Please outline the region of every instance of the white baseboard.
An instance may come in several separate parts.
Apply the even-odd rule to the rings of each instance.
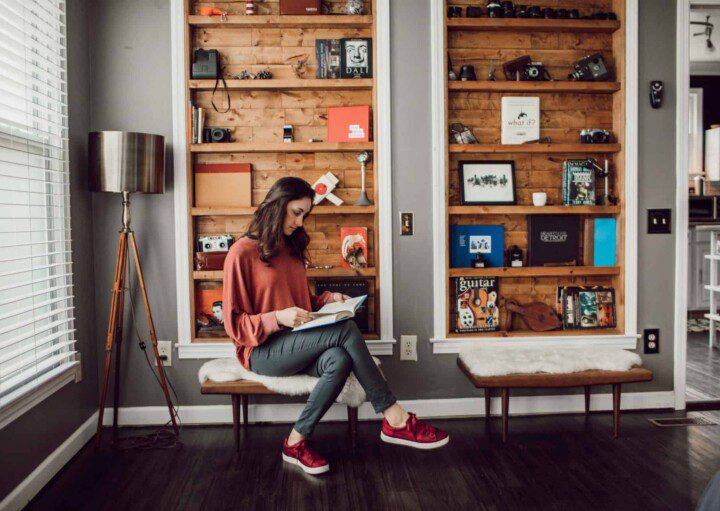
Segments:
[[[13,490],[0,503],[0,511],[14,511],[23,509],[29,502],[57,473],[92,437],[96,430],[98,413],[94,412],[90,417]]]
[[[484,416],[484,397],[472,398],[412,400],[399,401],[405,408],[424,418],[451,418]],[[584,413],[584,394],[553,396],[511,396],[509,412],[512,415],[524,415],[570,413]],[[194,406],[180,406],[179,415],[184,425],[192,425],[231,424],[232,420],[231,405]],[[252,396],[248,409],[250,422],[294,423],[304,407],[304,403],[278,404],[252,404]],[[168,408],[160,406],[119,408],[118,413],[118,425],[125,426],[163,425],[169,420]],[[622,396],[621,406],[622,410],[660,409],[674,407],[674,394],[671,390],[664,392],[626,393]],[[594,411],[610,411],[612,407],[612,394],[593,394],[590,408]],[[345,406],[334,404],[322,419],[329,421],[346,420],[347,414]],[[365,403],[358,409],[358,416],[360,420],[379,419],[380,415],[376,414],[369,403]],[[501,406],[499,397],[492,399],[492,415],[499,415]],[[109,426],[112,422],[112,408],[105,408],[104,423]]]

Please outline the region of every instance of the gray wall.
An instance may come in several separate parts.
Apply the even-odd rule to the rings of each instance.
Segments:
[[[68,83],[70,118],[69,122],[70,132],[71,208],[73,245],[73,270],[75,277],[75,295],[77,346],[82,355],[83,379],[79,384],[69,384],[8,425],[0,431],[0,458],[2,466],[0,481],[0,501],[26,477],[49,455],[87,420],[97,408],[98,385],[97,348],[94,319],[95,315],[93,261],[92,220],[91,197],[87,191],[86,142],[90,116],[90,106],[87,100],[90,94],[87,25],[85,0],[68,0],[67,5],[68,64]]]
[[[418,362],[400,362],[397,355],[382,358],[385,372],[400,399],[478,396],[455,367],[455,355],[432,355],[428,340],[432,331],[431,131],[430,104],[430,0],[392,0],[392,60],[394,275],[395,336],[412,333],[419,335]],[[646,208],[674,206],[674,49],[675,15],[674,3],[668,0],[642,1],[640,16],[640,150],[639,189],[640,225],[638,232],[640,262],[639,283],[639,329],[653,325],[662,328],[661,354],[645,356],[646,365],[656,371],[656,381],[639,388],[646,390],[672,390],[673,236],[647,236],[643,231]],[[93,72],[91,125],[93,129],[126,129],[171,135],[170,19],[168,2],[97,0],[91,8],[91,59]],[[177,338],[176,315],[172,187],[162,196],[136,196],[132,208],[159,339]],[[96,195],[93,200],[97,308],[96,327],[99,333],[105,329],[119,215],[118,197]],[[124,352],[129,354],[124,367],[123,406],[162,405],[162,396],[133,340]],[[184,405],[218,404],[227,400],[199,395],[196,373],[202,361],[175,360],[168,372]],[[665,105],[660,111],[650,110],[646,96],[647,82],[652,79],[664,79],[667,90]],[[398,237],[398,210],[415,211],[416,231],[415,237]],[[145,321],[141,320],[139,331],[146,337]],[[263,402],[280,399],[268,397]]]

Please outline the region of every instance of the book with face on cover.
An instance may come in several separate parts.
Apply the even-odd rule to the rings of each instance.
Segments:
[[[314,319],[300,326],[293,329],[293,331],[298,331],[334,324],[354,317],[356,312],[367,298],[367,295],[357,297],[348,299],[343,302],[335,302],[327,304],[319,310],[315,312],[310,312],[310,316]]]

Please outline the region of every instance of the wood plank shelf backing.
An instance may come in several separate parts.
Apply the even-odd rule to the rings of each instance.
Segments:
[[[432,71],[443,77],[445,89],[444,136],[449,136],[450,125],[459,123],[470,129],[479,142],[475,144],[448,144],[445,156],[445,266],[444,270],[445,297],[445,333],[449,338],[487,338],[580,335],[608,335],[625,333],[625,240],[627,203],[636,199],[626,197],[625,178],[626,71],[625,66],[625,0],[555,0],[544,3],[554,8],[577,9],[582,18],[600,11],[615,13],[619,20],[490,18],[444,18],[443,58],[436,59],[439,68]],[[612,329],[556,331],[540,334],[531,331],[515,316],[510,332],[456,333],[458,318],[455,278],[498,277],[499,324],[504,324],[504,302],[510,298],[525,303],[537,301],[557,307],[558,288],[566,286],[611,287],[615,289],[615,320],[617,327]],[[535,215],[579,215],[579,238],[576,259],[590,266],[474,268],[451,268],[450,227],[455,226],[502,226],[504,235],[504,249],[517,246],[527,258],[529,219]],[[464,163],[475,161],[513,161],[514,197],[508,205],[464,205],[461,174]],[[591,158],[609,161],[608,193],[619,198],[616,205],[563,205],[563,164],[566,159]],[[512,97],[539,97],[540,109],[539,123],[540,137],[549,137],[552,143],[512,145],[502,145],[502,99]],[[616,222],[616,252],[614,266],[594,267],[585,243],[591,219],[611,216]],[[569,80],[568,75],[578,60],[599,52],[613,72],[613,82],[579,82]],[[506,81],[501,65],[523,55],[529,55],[533,62],[542,62],[553,81]],[[613,144],[580,144],[578,135],[583,128],[599,128],[611,131]],[[462,82],[448,80],[448,65],[457,73],[462,66],[472,65],[479,80]],[[532,204],[533,193],[546,193],[548,206],[536,207]],[[450,5],[466,9],[468,0],[444,0],[444,13]],[[605,193],[603,178],[596,181],[596,198]],[[494,68],[497,82],[485,79]]]
[[[286,176],[295,176],[312,184],[330,171],[340,180],[333,193],[344,202],[340,207],[324,200],[303,222],[310,239],[307,256],[315,267],[307,270],[311,293],[319,285],[346,279],[354,285],[361,281],[367,284],[368,330],[380,333],[381,318],[380,219],[384,196],[378,193],[378,169],[384,155],[378,155],[378,146],[388,134],[378,123],[383,117],[378,110],[378,74],[382,80],[383,53],[377,35],[376,0],[364,0],[365,16],[344,15],[347,0],[329,0],[323,2],[331,14],[299,16],[279,15],[279,0],[256,2],[257,15],[245,15],[245,1],[209,2],[205,0],[185,0],[185,93],[193,107],[202,109],[204,126],[229,129],[233,143],[186,143],[189,243],[188,252],[192,259],[199,237],[228,235],[236,239],[244,235],[257,208],[277,180]],[[373,42],[373,77],[360,79],[317,79],[316,40],[370,37]],[[208,200],[195,204],[195,168],[203,164],[247,164],[251,166],[249,200],[234,207],[209,206],[227,204]],[[342,107],[371,107],[370,142],[330,143],[328,124],[329,109]],[[190,321],[193,342],[230,341],[198,332],[196,321],[196,299],[206,302],[222,288],[223,271],[196,271],[192,261],[186,271],[191,291]],[[367,268],[357,270],[341,268],[342,228],[367,228]],[[196,49],[216,49],[219,53],[227,88],[227,96],[221,83],[214,92],[216,80],[190,78],[191,60]],[[373,205],[355,206],[363,183],[358,155],[362,150],[372,153],[365,175],[366,192]],[[257,73],[267,69],[274,77],[266,80],[243,80],[231,78],[242,72]],[[227,16],[198,16],[198,7],[212,5],[227,12]],[[293,125],[293,143],[283,142],[284,125]],[[192,116],[188,114],[188,134],[192,134]],[[379,339],[378,335],[370,334],[367,339]],[[324,140],[312,144],[308,140]]]

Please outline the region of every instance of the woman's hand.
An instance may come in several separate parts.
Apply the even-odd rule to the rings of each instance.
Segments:
[[[331,302],[338,302],[342,303],[346,300],[352,298],[349,296],[344,294],[337,292],[339,293],[333,293],[331,296]]]
[[[275,312],[278,324],[287,327],[294,328],[303,324],[311,320],[312,319],[309,312],[298,307],[292,307]]]

